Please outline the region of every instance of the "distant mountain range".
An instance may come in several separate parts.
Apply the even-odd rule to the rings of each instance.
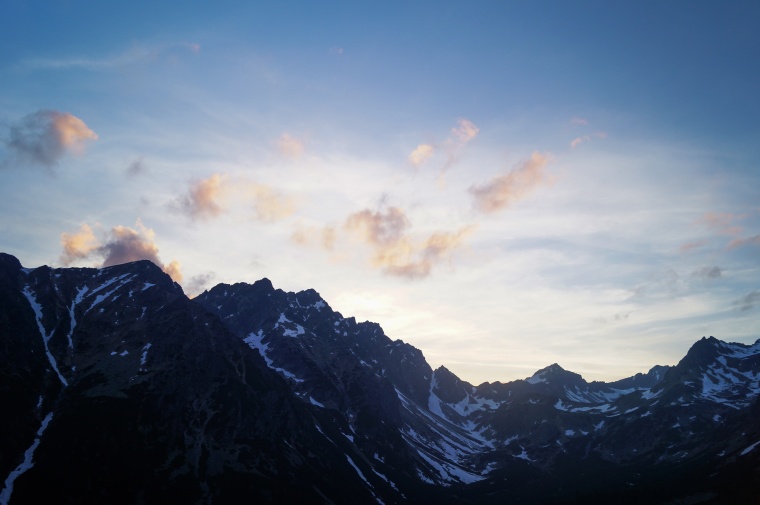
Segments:
[[[756,503],[760,490],[760,340],[751,346],[702,337],[675,367],[657,366],[644,373],[612,383],[590,382],[554,363],[525,380],[470,385],[442,366],[433,371],[418,348],[386,336],[380,326],[336,313],[313,289],[291,294],[274,288],[267,278],[252,284],[221,284],[191,300],[154,264],[144,261],[104,268],[23,268],[16,257],[0,253],[0,480],[0,505],[33,503],[110,504],[196,503],[455,504],[701,504]]]

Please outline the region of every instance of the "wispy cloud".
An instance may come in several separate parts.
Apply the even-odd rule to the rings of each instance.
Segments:
[[[409,222],[403,210],[396,207],[389,207],[385,212],[379,211],[372,211],[367,209],[351,214],[346,221],[345,227],[361,236],[366,242],[378,246],[385,246],[396,243],[401,239]]]
[[[747,217],[746,215],[730,213],[722,213],[706,212],[699,221],[702,224],[714,232],[724,235],[735,236],[739,234],[743,231],[744,228],[734,223]]]
[[[475,138],[480,130],[473,122],[463,118],[458,120],[458,125],[451,130],[452,137],[462,143],[466,143]]]
[[[432,156],[434,151],[434,147],[429,144],[419,144],[410,154],[408,158],[410,162],[413,166],[418,167],[426,163]]]
[[[754,308],[757,303],[760,302],[760,291],[755,290],[749,293],[738,300],[734,302],[734,307],[735,306],[741,311],[748,311]]]
[[[451,254],[463,244],[463,239],[473,231],[475,227],[469,226],[452,233],[446,232],[437,232],[421,240],[415,240],[406,233],[411,223],[403,210],[397,207],[390,207],[383,211],[363,210],[350,215],[345,222],[344,228],[372,248],[372,265],[381,269],[385,274],[412,279],[419,279],[429,276],[435,265],[450,258]]]
[[[571,123],[575,125],[579,125],[583,126],[588,125],[588,121],[584,118],[578,117],[576,116],[571,119]]]
[[[197,43],[184,43],[159,45],[155,46],[136,44],[123,51],[99,58],[83,57],[49,58],[37,58],[24,61],[21,65],[22,68],[32,70],[81,68],[89,70],[106,70],[141,63],[159,60],[163,56],[177,49],[188,50],[194,54],[198,54],[201,50],[201,45]]]
[[[473,198],[473,206],[482,213],[493,213],[504,209],[523,198],[536,189],[541,184],[550,180],[544,172],[544,168],[551,159],[551,155],[534,152],[530,158],[508,173],[496,177],[484,185],[470,187],[469,191]]]
[[[722,269],[716,266],[711,267],[703,267],[697,270],[692,273],[692,277],[708,279],[716,279],[722,276]]]
[[[679,252],[683,254],[689,253],[702,247],[709,243],[707,240],[697,240],[699,241],[694,241],[683,244],[679,247]]]
[[[386,274],[412,279],[420,279],[429,276],[435,265],[450,258],[453,252],[462,246],[465,238],[471,234],[475,227],[469,226],[452,233],[448,232],[438,232],[431,235],[419,244],[405,245],[401,250],[401,254],[396,256],[389,255],[386,259],[391,259],[383,267]]]
[[[334,250],[338,237],[338,233],[335,227],[331,226],[317,227],[306,227],[298,225],[291,235],[291,240],[301,246],[307,246],[316,244],[329,251]]]
[[[743,238],[738,238],[731,241],[726,247],[731,250],[750,245],[760,245],[760,235],[757,235],[749,237]]]
[[[276,145],[280,154],[288,158],[297,159],[301,157],[305,149],[305,142],[287,133],[283,133],[278,139]]]
[[[159,250],[155,240],[155,231],[143,225],[142,221],[138,219],[134,228],[120,225],[115,226],[105,234],[102,240],[97,238],[89,225],[83,224],[78,232],[71,234],[62,232],[61,241],[64,250],[61,256],[61,262],[65,265],[69,265],[75,261],[84,260],[102,259],[98,266],[106,267],[141,260],[149,260],[159,266],[177,282],[182,282],[181,264],[174,260],[165,265],[159,258]]]
[[[126,170],[126,174],[131,177],[141,175],[147,172],[147,166],[143,158],[140,157],[129,164]]]
[[[290,216],[294,213],[296,208],[294,199],[269,186],[261,184],[254,183],[249,186],[248,192],[251,196],[256,219],[261,221],[270,222],[278,221],[286,218]]]
[[[457,125],[451,129],[445,141],[437,143],[426,143],[420,144],[408,155],[408,159],[411,165],[415,167],[419,167],[427,163],[439,150],[445,154],[445,158],[441,167],[441,177],[452,167],[456,164],[463,148],[478,135],[480,129],[471,121],[465,118],[461,118],[457,121]]]
[[[581,144],[590,140],[591,140],[591,136],[589,135],[582,135],[584,136],[577,137],[570,142],[570,146],[574,149]]]
[[[5,161],[6,164],[14,165],[27,163],[52,167],[67,153],[81,154],[84,150],[87,141],[95,140],[99,137],[79,118],[69,113],[52,110],[41,110],[25,117],[16,124],[11,126],[9,139],[6,143],[13,158]]]

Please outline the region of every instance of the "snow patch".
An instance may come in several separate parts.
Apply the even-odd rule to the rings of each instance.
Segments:
[[[50,364],[58,376],[64,387],[69,385],[58,369],[56,361],[49,349],[48,343],[53,334],[54,329],[49,334],[46,332],[42,322],[42,306],[37,301],[29,286],[26,286],[23,291],[24,294],[34,311],[38,328],[43,340],[45,350]]]
[[[30,447],[24,452],[24,460],[12,471],[5,480],[4,487],[0,493],[0,505],[8,505],[12,493],[15,480],[26,471],[33,467],[33,455],[39,444],[42,436],[53,416],[51,411],[43,420],[36,434],[36,438]]]
[[[743,456],[747,454],[753,450],[759,445],[760,445],[760,441],[758,441],[744,449],[740,454],[740,456]]]

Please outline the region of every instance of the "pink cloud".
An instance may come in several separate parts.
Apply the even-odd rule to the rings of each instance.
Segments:
[[[544,172],[544,168],[551,159],[551,155],[534,152],[530,158],[508,173],[496,177],[484,185],[470,187],[469,191],[473,197],[473,206],[482,213],[493,213],[504,209],[528,195],[537,188],[540,184],[545,183],[550,179]]]

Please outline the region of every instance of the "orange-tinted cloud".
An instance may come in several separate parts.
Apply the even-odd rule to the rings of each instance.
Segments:
[[[346,221],[345,226],[347,229],[358,234],[368,243],[381,246],[392,244],[398,242],[402,236],[409,222],[403,210],[396,207],[389,207],[385,213],[378,211],[374,212],[368,209],[351,214]]]
[[[52,110],[41,110],[24,118],[17,124],[10,127],[10,139],[7,144],[16,159],[9,161],[13,164],[18,163],[32,163],[52,167],[69,151],[77,154],[82,153],[87,141],[95,140],[99,137],[79,118],[71,114]]]
[[[574,149],[575,148],[582,143],[583,143],[592,139],[589,135],[583,135],[585,136],[577,137],[570,142],[570,146]]]
[[[422,240],[415,240],[406,233],[410,223],[404,211],[396,207],[390,207],[384,211],[373,211],[366,209],[350,215],[343,228],[370,246],[372,253],[371,264],[389,275],[415,279],[427,277],[435,265],[449,258],[454,251],[461,246],[465,237],[471,233],[474,227],[466,227],[454,233],[437,232]]]
[[[470,187],[469,191],[473,197],[473,204],[476,209],[484,213],[491,213],[499,211],[511,205],[526,196],[542,183],[547,182],[549,177],[544,173],[544,168],[551,159],[550,155],[534,152],[529,159],[510,172],[496,177],[484,185]]]
[[[98,266],[105,267],[141,260],[149,260],[160,267],[177,282],[181,282],[182,278],[180,262],[174,260],[167,264],[163,264],[158,255],[158,248],[155,242],[155,232],[151,229],[144,226],[142,221],[138,219],[134,228],[119,225],[112,228],[106,235],[102,241],[96,238],[90,226],[83,224],[79,232],[72,234],[62,233],[61,240],[64,250],[61,256],[62,264],[67,265],[76,260],[85,260],[99,257],[104,260]]]
[[[268,186],[253,183],[250,187],[248,192],[253,201],[253,206],[256,218],[261,221],[272,222],[287,218],[295,212],[295,203],[293,199]]]
[[[434,266],[444,260],[448,260],[453,252],[462,246],[465,237],[473,231],[475,227],[465,227],[453,233],[443,232],[438,232],[431,235],[420,244],[411,246],[407,243],[393,254],[383,256],[384,262],[380,265],[387,274],[412,279],[420,279],[429,276]]]
[[[99,241],[95,236],[91,227],[86,224],[82,224],[79,231],[73,234],[65,233],[61,233],[61,243],[64,250],[60,257],[61,262],[65,267],[76,261],[81,260],[86,258],[99,247]]]
[[[451,130],[452,137],[458,140],[463,143],[466,143],[476,137],[479,132],[479,128],[475,124],[468,120],[463,118],[458,120],[458,125]]]
[[[434,147],[429,144],[419,144],[415,149],[408,157],[409,161],[413,166],[418,167],[422,165],[428,161],[432,156],[434,151]]]
[[[163,265],[162,269],[176,282],[180,283],[183,279],[183,275],[181,272],[181,264],[176,260],[172,260],[169,264]]]
[[[298,245],[305,246],[316,244],[327,250],[332,251],[335,247],[338,236],[337,230],[331,226],[327,226],[320,228],[298,226],[291,235],[291,239]]]
[[[277,141],[277,146],[278,150],[283,156],[295,159],[300,158],[304,151],[305,147],[304,142],[294,137],[287,133],[283,133]]]
[[[177,203],[181,211],[193,219],[206,219],[215,217],[225,211],[220,202],[223,191],[222,185],[224,181],[223,175],[215,174],[210,177],[200,181],[191,186],[187,194],[180,198]]]

